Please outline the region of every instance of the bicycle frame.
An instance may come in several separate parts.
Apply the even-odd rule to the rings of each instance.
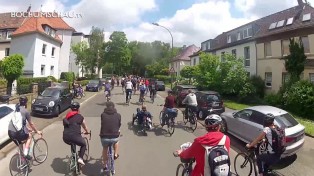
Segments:
[[[113,147],[111,144],[108,149],[108,157],[107,166],[108,172],[111,172],[114,176],[115,172],[114,164],[113,151]]]

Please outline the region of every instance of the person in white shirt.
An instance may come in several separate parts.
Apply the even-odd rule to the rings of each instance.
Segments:
[[[130,96],[130,100],[131,98],[133,87],[133,85],[131,81],[129,80],[131,79],[127,79],[126,84],[125,82],[126,96],[126,104],[128,100],[128,96]]]
[[[186,104],[185,113],[185,117],[187,120],[188,116],[188,109],[191,109],[192,112],[196,112],[197,110],[197,100],[196,96],[192,90],[190,89],[189,88],[188,93],[189,93],[182,102],[182,104]]]

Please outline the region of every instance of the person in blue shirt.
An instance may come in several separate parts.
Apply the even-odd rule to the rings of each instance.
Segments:
[[[105,93],[107,91],[110,98],[111,96],[111,86],[109,82],[107,80],[104,87],[105,88],[104,91]]]
[[[133,124],[136,118],[138,119],[138,123],[139,125],[143,123],[143,120],[144,116],[148,117],[150,119],[150,123],[149,124],[150,128],[152,128],[152,117],[151,113],[147,111],[146,105],[144,105],[143,104],[142,109],[141,111],[138,107],[137,109],[137,113],[133,120]]]
[[[140,100],[142,97],[144,102],[145,91],[146,93],[146,88],[145,84],[141,83],[140,88],[139,86],[140,92],[140,99],[138,100]],[[139,102],[140,102],[141,101],[139,101]]]

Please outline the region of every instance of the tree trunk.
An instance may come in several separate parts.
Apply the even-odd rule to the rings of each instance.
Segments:
[[[11,95],[12,90],[12,86],[13,82],[12,80],[7,80],[7,95]]]

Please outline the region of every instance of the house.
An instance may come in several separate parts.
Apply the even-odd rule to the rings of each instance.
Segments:
[[[76,61],[76,56],[72,51],[70,54],[70,59],[69,70],[70,72],[74,72],[76,76],[83,77],[85,76],[83,69],[79,64],[77,66]],[[90,35],[85,35],[84,33],[80,32],[74,32],[72,35],[72,40],[71,45],[75,45],[76,44],[84,41],[88,43],[89,43],[89,39]]]
[[[172,59],[170,65],[169,63],[170,70],[173,66],[175,72],[175,76],[179,76],[180,75],[180,71],[186,66],[190,66],[190,64],[191,60],[189,56],[200,50],[200,48],[194,45],[189,45],[191,46],[186,47],[186,45],[184,45],[178,55],[173,58]]]
[[[23,54],[25,61],[24,71],[23,75],[27,77],[41,77],[52,76],[59,78],[61,72],[67,72],[69,69],[69,63],[70,47],[72,34],[75,30],[59,17],[52,17],[38,16],[23,18],[25,17],[11,17],[11,13],[2,13],[0,16],[0,31],[2,34],[2,40],[0,40],[0,58],[2,59],[5,55],[18,54]],[[30,6],[28,10],[30,10]]]
[[[222,62],[224,61],[224,55],[227,53],[235,55],[237,57],[243,58],[243,63],[248,75],[259,75],[265,80],[265,84],[268,92],[275,92],[279,90],[284,80],[287,80],[287,73],[285,69],[283,57],[289,54],[289,38],[293,37],[297,39],[301,37],[305,50],[308,59],[305,67],[303,79],[308,79],[314,82],[314,18],[313,20],[314,11],[313,7],[299,0],[299,5],[262,18],[223,33],[213,39],[207,40],[201,43],[201,51],[214,54],[219,56]],[[199,51],[189,57],[196,60],[195,63],[199,63]]]

